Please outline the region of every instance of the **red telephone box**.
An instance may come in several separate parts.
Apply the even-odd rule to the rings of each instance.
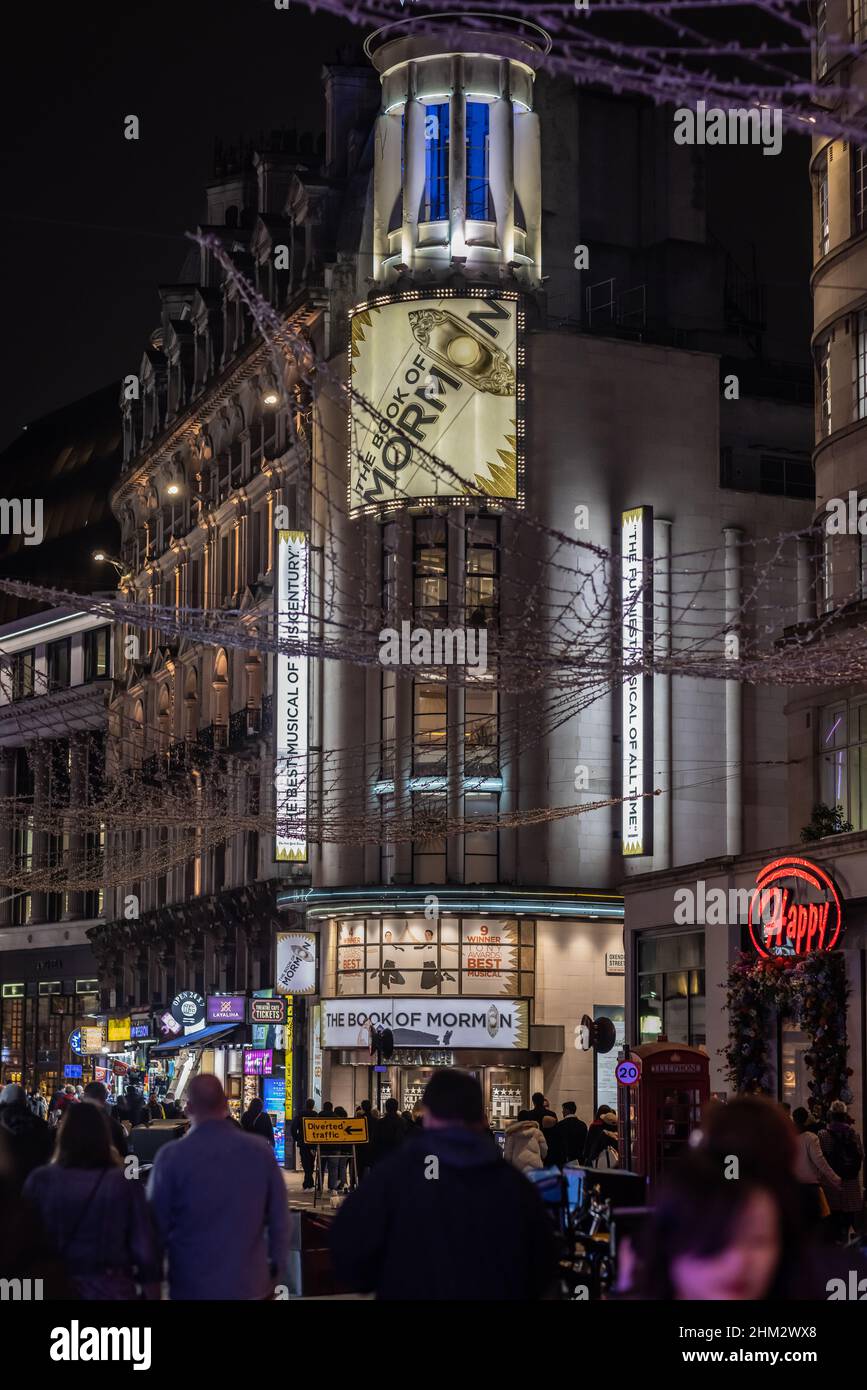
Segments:
[[[619,1128],[622,1147],[628,1134],[631,1153],[621,1155],[623,1165],[648,1177],[652,1183],[660,1176],[669,1160],[685,1151],[691,1132],[698,1127],[703,1108],[709,1098],[709,1057],[702,1049],[663,1042],[630,1048],[630,1059],[638,1059],[641,1073],[633,1085],[618,1085]]]

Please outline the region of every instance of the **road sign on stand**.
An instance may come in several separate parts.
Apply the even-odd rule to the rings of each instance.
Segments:
[[[345,1117],[319,1116],[313,1117],[303,1116],[303,1142],[308,1145],[328,1145],[332,1144],[351,1145],[368,1143],[368,1130],[366,1117],[353,1118]]]

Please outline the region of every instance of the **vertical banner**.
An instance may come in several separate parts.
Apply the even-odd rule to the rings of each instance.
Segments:
[[[623,857],[644,856],[652,853],[653,802],[643,795],[651,789],[653,696],[652,679],[640,670],[652,648],[653,624],[653,514],[651,506],[640,506],[623,512],[621,524],[621,569],[622,579],[621,606],[623,683],[621,732],[622,746],[622,851]]]
[[[285,1091],[284,1100],[285,1132],[288,1136],[291,1132],[291,1126],[295,1111],[293,1103],[294,1058],[294,1000],[289,996],[286,1000],[286,1023],[284,1029],[285,1055]]]
[[[275,862],[307,862],[309,661],[305,650],[290,655],[281,651],[276,655],[275,706],[274,714],[276,819]],[[277,573],[275,596],[277,633],[280,640],[305,645],[309,638],[309,547],[306,532],[280,530],[278,534]]]

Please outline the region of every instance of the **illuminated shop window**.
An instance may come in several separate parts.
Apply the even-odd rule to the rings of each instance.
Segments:
[[[656,1042],[663,1034],[670,1042],[696,1046],[704,1045],[706,1040],[705,1007],[704,932],[640,934],[637,946],[637,973],[639,1033],[641,1043]]]
[[[491,916],[472,918],[446,915],[435,921],[420,917],[371,918],[338,922],[336,994],[363,997],[379,995],[463,995],[469,997],[532,997],[535,986],[535,922]]]

